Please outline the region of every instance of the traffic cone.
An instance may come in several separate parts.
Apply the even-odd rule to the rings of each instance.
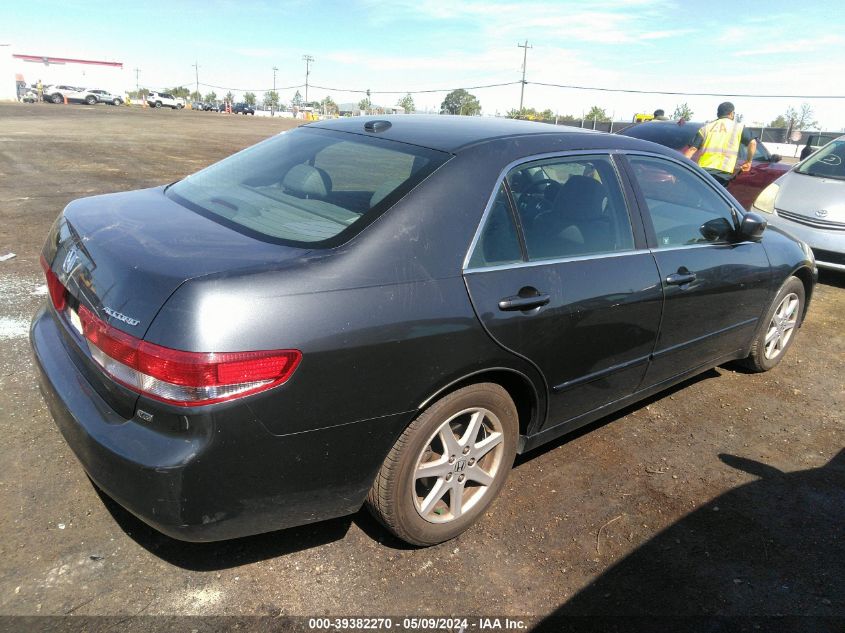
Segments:
[[[63,95],[64,105],[68,105],[68,100],[66,95]]]

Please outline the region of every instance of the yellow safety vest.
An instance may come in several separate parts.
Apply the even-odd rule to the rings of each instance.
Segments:
[[[718,170],[724,172],[733,173],[736,165],[744,125],[728,118],[720,118],[702,127],[698,133],[703,136],[704,140],[701,147],[701,154],[698,161],[699,165],[703,168]]]

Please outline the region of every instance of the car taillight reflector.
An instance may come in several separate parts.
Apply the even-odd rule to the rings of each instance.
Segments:
[[[287,382],[302,358],[299,350],[278,350],[218,353],[214,352],[189,352],[167,348],[141,340],[114,328],[97,317],[86,306],[80,306],[79,314],[84,336],[94,359],[113,379],[133,390],[158,400],[180,406],[197,406],[225,401],[266,390]]]
[[[58,277],[52,270],[43,254],[40,256],[40,262],[45,274],[49,294],[53,305],[59,313],[66,307],[67,291],[63,284],[60,281]]]

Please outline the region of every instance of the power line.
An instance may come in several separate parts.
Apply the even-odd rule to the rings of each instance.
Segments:
[[[520,81],[513,81],[509,82],[474,86],[468,86],[460,88],[443,88],[437,89],[388,91],[384,90],[348,89],[311,85],[312,88],[337,92],[358,93],[366,94],[368,91],[372,94],[422,94],[427,93],[450,92],[457,89],[471,90],[514,85],[521,83]]]
[[[525,83],[542,86],[581,90],[586,90],[610,92],[646,94],[654,94],[688,96],[736,97],[749,98],[780,98],[803,99],[845,99],[845,95],[794,95],[756,94],[724,93],[692,92],[626,89],[595,87],[558,84],[541,82],[529,81]]]
[[[731,97],[752,98],[813,99],[845,99],[845,95],[811,95],[789,94],[753,94],[731,93],[697,92],[628,89],[551,83],[526,80],[525,85],[532,85],[565,89],[637,94],[651,94],[683,96]],[[468,86],[413,90],[370,90],[371,94],[389,95],[394,94],[425,94],[445,92],[450,92],[457,89],[474,90],[523,84],[520,80],[506,82]],[[352,89],[314,85],[309,83],[309,88],[334,92],[367,94],[367,89]],[[199,85],[211,88],[244,92],[266,92],[272,88],[239,88],[200,83]],[[290,90],[303,88],[305,84],[278,87],[277,90]],[[177,85],[184,85],[191,82],[185,82]]]
[[[272,88],[244,88],[221,86],[201,83],[199,84],[205,87],[214,88],[224,90],[243,92],[266,92],[274,89]],[[305,84],[300,84],[296,85],[279,87],[277,90],[282,90],[297,89],[303,87]]]

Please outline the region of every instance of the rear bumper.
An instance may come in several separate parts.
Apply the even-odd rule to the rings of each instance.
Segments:
[[[379,466],[411,414],[401,414],[290,435],[272,435],[251,414],[247,399],[224,408],[206,407],[202,414],[181,416],[187,429],[155,429],[137,418],[123,419],[97,394],[71,360],[51,310],[43,307],[35,316],[29,336],[39,372],[41,390],[55,422],[91,479],[119,504],[156,529],[172,537],[189,541],[215,541],[260,533],[357,512],[361,506]]]

